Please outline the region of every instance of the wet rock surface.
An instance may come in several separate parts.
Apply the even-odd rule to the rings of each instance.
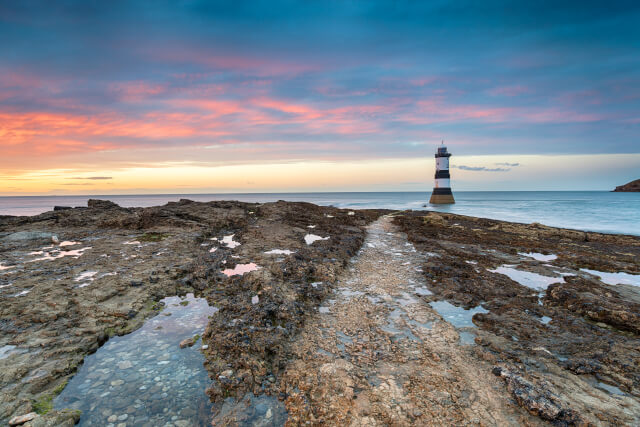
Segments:
[[[540,422],[513,403],[501,382],[491,374],[491,364],[477,358],[472,347],[460,342],[460,334],[475,329],[462,323],[458,329],[443,319],[424,297],[427,283],[420,267],[434,255],[418,252],[393,223],[392,217],[384,217],[370,225],[363,248],[337,282],[333,293],[307,324],[294,345],[295,352],[279,382],[292,425],[471,425],[535,425]]]
[[[637,425],[640,421],[640,338],[638,329],[640,310],[640,288],[634,280],[640,272],[640,237],[611,235],[560,229],[534,224],[526,225],[440,213],[408,212],[396,216],[395,221],[420,253],[432,255],[422,264],[423,276],[432,294],[422,298],[431,301],[445,301],[464,308],[483,306],[488,312],[473,315],[473,323],[478,326],[475,350],[477,359],[489,361],[489,369],[502,380],[514,400],[532,415],[557,425]],[[599,277],[583,270],[600,272],[629,273],[616,284],[605,284]]]
[[[634,425],[640,423],[640,369],[639,308],[640,238],[518,224],[439,213],[345,210],[302,203],[180,202],[149,208],[126,208],[93,200],[89,207],[57,210],[33,217],[0,217],[0,423],[6,424],[15,417],[37,415],[22,425],[194,425],[408,425]],[[160,320],[195,315],[201,307],[211,308],[210,317],[197,328],[185,328],[164,343],[172,323]],[[147,344],[122,348],[118,345],[144,331]],[[160,301],[172,296],[173,312]],[[188,406],[198,395],[203,405]],[[164,402],[177,401],[177,410]]]
[[[139,328],[147,318],[157,315],[162,307],[156,303],[164,297],[194,292],[219,310],[207,328],[202,343],[178,351],[202,351],[212,380],[208,393],[221,408],[224,398],[233,397],[240,400],[250,391],[260,395],[269,390],[272,379],[285,359],[287,342],[304,323],[306,310],[319,304],[329,289],[310,286],[316,280],[331,282],[360,247],[365,235],[364,227],[379,216],[380,212],[362,210],[349,216],[349,211],[303,203],[279,203],[256,204],[233,202],[198,203],[183,199],[163,206],[148,208],[123,208],[107,202],[93,201],[89,207],[58,210],[31,217],[0,217],[0,423],[7,423],[13,417],[36,411],[40,415],[29,423],[36,425],[73,425],[80,415],[76,412],[52,410],[52,403],[87,355],[96,351],[112,336],[126,334]],[[256,262],[258,270],[228,277],[222,270]],[[316,226],[313,232],[329,238],[309,245],[303,240],[311,224]],[[277,248],[296,252],[280,257],[264,253]],[[229,244],[225,237],[231,235],[239,245]],[[125,360],[121,370],[127,371]]]
[[[149,320],[139,329],[128,335],[112,338],[94,354],[85,357],[84,363],[59,396],[53,400],[54,408],[69,408],[81,411],[80,426],[101,426],[126,421],[129,425],[153,427],[161,425],[186,423],[191,426],[208,426],[211,418],[211,404],[204,391],[210,384],[208,374],[204,368],[204,357],[194,344],[199,343],[200,336],[211,315],[215,315],[217,309],[208,306],[205,300],[189,294],[185,297],[169,297],[159,301],[164,307],[159,315]],[[182,346],[184,336],[190,344]]]
[[[291,354],[291,344],[306,320],[308,313],[314,312],[329,292],[350,259],[356,254],[365,238],[365,226],[379,216],[381,212],[358,211],[355,215],[349,211],[330,208],[319,215],[309,208],[314,205],[302,205],[296,211],[283,209],[285,203],[262,205],[260,213],[264,218],[254,227],[248,227],[242,236],[244,243],[233,250],[237,265],[253,261],[260,268],[242,275],[231,275],[224,281],[214,283],[207,299],[221,309],[210,322],[202,338],[209,347],[205,353],[207,357],[207,369],[213,373],[214,382],[207,393],[218,403],[229,396],[239,400],[248,393],[275,395],[279,392],[275,380],[286,366]],[[304,238],[310,229],[326,238],[309,244]],[[277,248],[292,250],[291,254],[280,257],[265,253]],[[195,281],[207,280],[203,272],[193,277]]]

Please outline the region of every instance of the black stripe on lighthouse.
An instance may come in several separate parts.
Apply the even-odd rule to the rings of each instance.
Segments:
[[[448,179],[450,178],[450,174],[448,169],[446,170],[437,170],[435,174],[435,179],[439,179],[444,178]]]
[[[439,187],[441,188],[434,188],[432,194],[435,195],[452,195],[452,193],[451,188],[447,187],[448,188]]]

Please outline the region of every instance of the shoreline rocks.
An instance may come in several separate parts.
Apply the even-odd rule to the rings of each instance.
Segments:
[[[613,190],[611,191],[616,192],[640,192],[640,179],[637,179],[626,184],[619,186],[618,186]]]
[[[136,329],[160,310],[156,302],[165,297],[195,292],[220,309],[225,324],[212,323],[200,350],[211,362],[218,351],[223,362],[207,364],[213,378],[230,368],[225,365],[259,366],[276,354],[304,319],[305,306],[312,307],[327,292],[318,290],[311,298],[306,294],[307,282],[316,277],[328,278],[344,266],[358,249],[364,226],[379,216],[383,211],[360,211],[352,216],[345,210],[302,203],[283,202],[262,204],[225,201],[205,203],[183,200],[149,208],[122,208],[108,201],[91,201],[88,208],[58,210],[31,217],[0,217],[0,253],[7,268],[0,271],[0,346],[15,346],[0,362],[0,423],[6,423],[14,416],[32,412],[39,402],[50,402],[59,385],[72,376],[87,354],[93,353],[112,336],[126,334]],[[337,237],[307,247],[304,236],[308,224],[314,224],[325,234]],[[242,275],[226,277],[222,270],[254,261],[263,269]],[[263,254],[274,247],[284,247],[297,252],[281,258]],[[231,248],[220,243],[220,239],[231,234],[241,245]],[[61,411],[51,410],[41,419],[53,420],[62,415]],[[254,371],[251,384],[262,382],[261,368]],[[91,281],[76,281],[87,271],[96,272]],[[58,236],[65,246],[52,245],[52,236]],[[252,297],[260,294],[260,304],[252,304]],[[230,394],[236,387],[232,384],[226,388]],[[253,347],[244,346],[249,336]],[[272,373],[264,370],[264,379]]]
[[[396,222],[408,236],[418,251],[431,255],[422,267],[432,295],[424,297],[430,300],[443,301],[465,308],[481,306],[489,312],[475,314],[472,321],[478,328],[476,355],[483,360],[501,362],[495,374],[503,379],[509,391],[521,407],[543,419],[561,425],[598,425],[603,424],[634,425],[640,422],[640,332],[640,286],[605,283],[589,272],[623,272],[640,276],[640,237],[589,232],[587,240],[583,232],[442,213],[406,212],[395,217]],[[536,259],[526,254],[553,254],[553,259]]]
[[[59,210],[32,217],[0,217],[0,253],[7,268],[0,271],[0,348],[11,346],[0,360],[0,421],[7,424],[12,418],[46,406],[85,359],[113,336],[130,333],[159,312],[161,298],[193,292],[219,310],[208,322],[199,349],[213,383],[207,391],[218,414],[231,410],[227,399],[247,400],[246,396],[267,396],[269,400],[310,402],[303,395],[287,396],[280,381],[292,354],[292,344],[309,319],[328,298],[364,242],[367,226],[389,210],[346,210],[303,203],[281,202],[260,204],[225,201],[202,203],[183,200],[149,208],[122,208],[110,202],[92,201],[89,208]],[[428,302],[444,301],[461,308],[485,307],[486,311],[472,316],[478,332],[468,355],[484,362],[489,375],[496,365],[505,387],[523,409],[538,416],[541,423],[611,423],[634,424],[640,411],[640,343],[639,332],[640,288],[629,285],[606,285],[580,269],[640,274],[640,237],[594,233],[447,214],[408,211],[396,213],[393,220],[426,261],[414,266],[430,289],[414,296]],[[558,278],[536,290],[517,281],[519,272],[530,277]],[[54,426],[53,420],[72,420],[80,416],[53,409],[37,418]],[[222,271],[252,262],[262,267],[258,270],[228,277]],[[304,240],[311,226],[317,235],[331,238],[307,244]],[[557,258],[543,261],[521,255],[529,253],[553,254]],[[230,247],[221,242],[230,234],[239,245]],[[75,280],[87,272],[96,272],[91,281]],[[512,270],[513,277],[498,273],[501,266]],[[276,248],[288,251],[278,256],[266,253]],[[54,235],[66,246],[51,244]],[[347,414],[348,404],[334,410]],[[135,370],[125,362],[118,369]],[[191,336],[185,347],[199,342]],[[595,404],[583,396],[598,396]],[[438,354],[432,358],[446,364]]]

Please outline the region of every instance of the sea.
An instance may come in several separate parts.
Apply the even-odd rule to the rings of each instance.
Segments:
[[[54,206],[87,206],[87,199],[94,198],[110,200],[124,207],[144,207],[160,205],[185,198],[196,201],[231,200],[262,203],[281,200],[310,202],[315,204],[354,209],[377,208],[400,210],[422,210],[446,212],[523,223],[535,222],[551,226],[608,233],[640,235],[640,193],[631,193],[600,191],[459,191],[454,193],[456,203],[452,205],[432,205],[428,203],[430,192],[344,192],[288,193],[180,194],[63,196],[42,196],[0,197],[0,215],[35,215],[52,210]]]

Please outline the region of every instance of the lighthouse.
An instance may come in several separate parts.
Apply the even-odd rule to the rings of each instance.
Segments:
[[[434,204],[451,204],[455,203],[450,185],[449,158],[452,154],[447,152],[447,148],[443,143],[440,147],[438,147],[435,156],[436,161],[435,184],[429,203]]]

